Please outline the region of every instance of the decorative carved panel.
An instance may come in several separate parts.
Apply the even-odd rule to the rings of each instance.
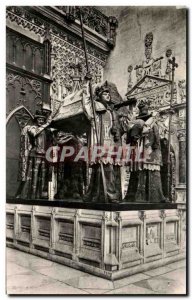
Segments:
[[[49,36],[52,50],[51,55],[51,62],[52,66],[51,70],[53,82],[51,88],[52,110],[55,111],[59,105],[60,102],[67,94],[72,92],[76,87],[81,88],[83,83],[86,72],[82,38],[73,34],[58,26],[53,22],[49,22],[33,12],[33,8],[9,6],[7,9],[7,21],[14,23],[26,30],[26,32],[32,32],[44,39],[46,39],[47,33],[47,28],[49,28]],[[83,7],[83,19],[86,25],[98,32],[98,33],[107,35],[108,40],[113,44],[115,40],[115,32],[117,25],[116,19],[112,17],[107,17],[93,7]],[[105,64],[108,53],[98,48],[87,43],[88,58],[93,85],[98,82],[102,81],[103,68]],[[21,53],[28,53],[28,57],[33,57],[34,50],[31,47],[31,43],[27,48],[24,42],[21,47]],[[71,14],[71,8],[69,12],[67,7],[56,7],[55,13],[58,14],[58,10],[62,11],[65,17],[67,13]],[[82,66],[77,79],[76,72],[76,63]],[[33,65],[32,60],[28,60],[29,68],[33,70]],[[45,11],[54,10],[54,7],[46,7]],[[20,59],[19,66],[23,65],[23,59],[21,56]],[[77,11],[75,8],[75,17],[79,17]],[[10,50],[10,56],[13,57],[13,50]],[[50,99],[48,94],[44,98]],[[11,49],[15,49],[12,46]],[[27,49],[27,52],[23,50]]]
[[[133,226],[127,226],[122,228],[122,239],[121,254],[124,261],[134,260],[133,256],[136,255],[135,257],[135,261],[137,258],[138,260],[137,253],[139,253],[140,246],[139,237],[140,227],[139,225],[135,225]],[[130,254],[131,253],[133,254]]]
[[[6,44],[7,52],[7,62],[28,71],[41,75],[44,73],[44,53],[45,49],[43,44],[39,43],[36,42],[19,33],[9,29],[7,29],[7,34],[6,38],[7,46]]]
[[[59,225],[58,242],[71,245],[73,244],[74,227],[74,224],[70,222],[67,221],[63,222],[62,223],[60,220]]]
[[[52,106],[54,111],[59,104],[59,102],[65,98],[65,96],[72,92],[76,83],[75,80],[78,80],[78,84],[79,88],[82,88],[84,80],[86,74],[85,59],[84,52],[83,50],[72,45],[65,41],[65,40],[55,36],[52,36],[52,59],[51,63],[52,67],[52,78],[53,82],[51,85],[51,90]],[[102,75],[103,71],[104,63],[103,61],[91,55],[88,55],[89,64],[91,73],[93,77],[93,85],[97,83],[102,80]],[[79,67],[77,75],[77,65],[81,66]]]
[[[14,228],[14,214],[10,213],[7,213],[6,216],[6,225],[7,229],[9,229],[13,230]]]
[[[176,245],[177,247],[178,241],[178,222],[176,221],[171,221],[166,223],[166,227],[165,231],[166,229],[165,240],[165,246],[167,251],[172,250],[173,247],[174,249]]]
[[[162,231],[161,223],[148,223],[146,226],[146,236],[145,247],[146,255],[147,257],[160,254],[161,252],[161,229]]]
[[[85,6],[81,7],[83,22],[84,24],[97,32],[102,35],[106,37],[107,37],[108,31],[108,26],[109,18],[103,14],[98,10],[91,6]],[[78,8],[77,8],[73,6],[56,6],[56,8],[65,13],[65,14],[68,19],[69,15],[72,18],[73,15],[73,20],[78,19],[79,19],[79,17]]]
[[[26,107],[32,114],[34,114],[36,109],[42,104],[44,97],[44,92],[45,84],[40,80],[35,78],[31,78],[25,75],[20,75],[17,71],[7,70],[6,79],[6,87],[7,95],[6,99],[7,109],[7,115],[16,108],[22,105]]]
[[[31,221],[31,216],[22,215],[20,216],[20,220],[21,232],[23,232],[30,233]]]
[[[145,59],[139,64],[135,66],[129,65],[128,70],[128,79],[127,98],[134,97],[140,101],[140,98],[146,98],[151,100],[151,109],[158,109],[164,106],[170,105],[171,89],[171,84],[172,76],[171,71],[172,67],[170,61],[172,57],[172,50],[168,49],[164,55],[158,58],[154,58],[152,53],[153,39],[153,33],[151,32],[146,34],[145,39]],[[183,80],[175,81],[175,84],[173,92],[173,100],[172,104],[181,103],[186,102],[186,82],[184,78]]]
[[[31,9],[26,7],[16,6],[9,6],[6,10],[6,17],[8,21],[14,22],[21,27],[30,32],[34,32],[37,36],[44,37],[45,37],[46,33],[46,29],[50,26],[50,34],[59,37],[63,39],[67,42],[77,47],[78,48],[83,49],[83,44],[82,40],[75,36],[70,34],[59,27],[58,27],[44,19],[31,12]],[[106,61],[107,55],[105,54],[101,51],[88,45],[87,46],[88,53],[97,57],[104,61]],[[103,15],[103,14],[96,10],[99,15]],[[94,24],[95,20],[93,20]],[[110,22],[109,25],[110,27]]]
[[[40,239],[49,241],[50,239],[51,222],[51,218],[39,217],[40,216],[36,217],[37,234],[37,238]]]
[[[24,7],[18,6],[8,6],[6,10],[6,18],[12,22],[14,22],[21,27],[33,32],[40,36],[44,36],[45,30],[45,25],[37,16],[33,15],[23,8]]]
[[[96,227],[95,226],[87,225],[83,224],[82,227],[82,235],[81,244],[81,248],[92,249],[97,250],[97,251],[101,249],[101,228],[100,226]]]

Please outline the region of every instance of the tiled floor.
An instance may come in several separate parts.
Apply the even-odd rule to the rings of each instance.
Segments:
[[[59,264],[13,249],[7,248],[7,294],[55,294],[88,294],[107,294],[116,294],[120,295],[127,294],[152,294],[156,295],[161,294],[185,294],[186,290],[186,273],[185,262],[184,260],[170,264],[166,266],[134,275],[114,281],[112,281],[101,278]]]

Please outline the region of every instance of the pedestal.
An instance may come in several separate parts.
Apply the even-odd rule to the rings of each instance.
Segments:
[[[101,205],[59,201],[35,201],[25,204],[21,200],[19,204],[7,203],[6,211],[7,213],[7,242],[8,246],[64,264],[74,268],[88,272],[112,280],[148,270],[181,259],[185,256],[185,241],[184,232],[181,225],[183,221],[182,216],[182,210],[178,209],[176,204],[155,204],[151,205],[137,204],[105,204]]]

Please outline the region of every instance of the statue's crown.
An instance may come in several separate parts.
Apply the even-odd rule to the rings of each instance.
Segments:
[[[41,110],[36,110],[34,117],[35,118],[46,118],[46,116],[47,116],[45,111]]]

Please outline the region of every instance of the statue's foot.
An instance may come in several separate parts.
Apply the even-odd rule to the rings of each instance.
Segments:
[[[99,196],[94,196],[93,198],[92,196],[91,202],[98,203],[99,203]]]
[[[112,199],[114,200],[110,200],[109,203],[118,203],[122,202],[118,199]]]
[[[165,198],[161,200],[161,203],[171,203],[170,199],[169,198]]]
[[[90,196],[88,195],[84,195],[83,200],[83,202],[90,202]]]
[[[42,192],[41,198],[44,199],[48,199],[48,193],[46,192]]]
[[[72,197],[75,199],[80,199],[81,197],[79,193],[74,193]]]

